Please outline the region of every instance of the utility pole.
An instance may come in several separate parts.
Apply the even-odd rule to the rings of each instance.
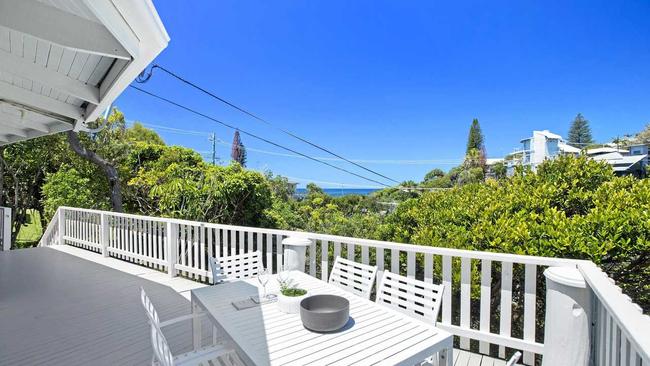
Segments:
[[[212,143],[212,164],[215,165],[216,165],[216,134],[213,132],[209,138],[209,142],[210,140]]]

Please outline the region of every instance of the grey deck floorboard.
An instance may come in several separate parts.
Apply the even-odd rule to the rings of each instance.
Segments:
[[[156,306],[162,320],[190,313],[190,302],[169,287],[50,248],[33,248],[0,253],[0,365],[139,365],[150,364],[152,354],[148,322],[140,301],[140,287],[144,287]],[[190,322],[163,329],[174,354],[190,351],[192,338]],[[489,366],[504,365],[505,361],[454,349],[454,366]],[[204,323],[204,342],[209,340],[210,325]]]
[[[152,353],[149,329],[146,316],[140,302],[139,288],[143,286],[158,309],[161,320],[190,313],[190,305],[187,300],[168,287],[49,248],[33,248],[0,253],[0,365],[89,365],[140,365],[150,363]],[[191,328],[189,321],[164,330],[174,353],[188,351],[191,346]]]

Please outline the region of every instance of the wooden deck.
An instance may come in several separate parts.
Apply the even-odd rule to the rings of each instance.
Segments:
[[[102,265],[51,248],[33,248],[0,253],[0,365],[140,365],[150,363],[152,354],[147,319],[140,302],[139,287],[143,286],[158,307],[162,320],[190,313],[190,303],[174,289],[147,279]],[[191,324],[187,322],[166,330],[166,334],[174,352],[182,352],[191,349]]]
[[[505,360],[498,359],[467,351],[464,350],[454,349],[454,366],[505,366],[506,362]]]
[[[170,279],[166,274],[69,246],[59,246],[55,248],[38,248],[0,252],[0,365],[136,365],[149,364],[152,356],[147,320],[140,303],[139,288],[144,287],[156,305],[163,320],[190,313],[189,290],[203,285],[180,278]],[[175,353],[191,350],[191,326],[189,322],[166,329],[166,335]],[[505,361],[460,350],[454,350],[454,366],[504,366]],[[209,325],[204,323],[205,339],[209,338]]]

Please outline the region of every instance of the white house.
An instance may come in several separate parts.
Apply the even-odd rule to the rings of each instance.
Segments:
[[[522,146],[520,150],[515,151],[519,158],[510,160],[509,167],[509,174],[512,173],[515,165],[529,166],[534,172],[537,166],[546,160],[562,155],[578,155],[581,150],[567,144],[562,137],[547,130],[541,131],[534,131],[531,137],[521,140]]]

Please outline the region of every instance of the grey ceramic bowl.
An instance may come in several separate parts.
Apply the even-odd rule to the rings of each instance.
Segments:
[[[310,330],[320,332],[330,332],[338,330],[347,324],[349,317],[349,301],[342,297],[334,295],[322,294],[324,295],[316,295],[308,297],[302,300],[300,304],[300,314],[304,327]]]

